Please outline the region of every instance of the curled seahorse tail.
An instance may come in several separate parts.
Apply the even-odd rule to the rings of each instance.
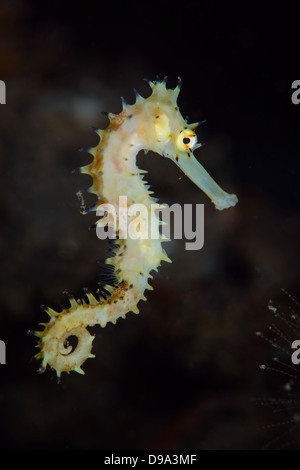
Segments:
[[[71,307],[60,312],[56,312],[48,307],[41,306],[51,317],[50,321],[46,324],[42,324],[46,328],[42,331],[35,331],[34,333],[39,339],[39,344],[40,350],[34,358],[43,360],[40,371],[44,371],[48,365],[55,370],[58,377],[60,377],[62,372],[69,372],[73,370],[81,374],[85,374],[81,367],[86,359],[95,357],[91,352],[94,337],[88,331],[83,324],[81,316],[87,314],[91,307],[91,304],[81,300],[77,303],[74,299],[70,299]],[[77,341],[77,345],[73,347],[69,341],[71,337],[75,337]]]

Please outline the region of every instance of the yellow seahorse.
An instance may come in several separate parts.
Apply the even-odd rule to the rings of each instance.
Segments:
[[[142,179],[143,170],[137,169],[136,156],[141,149],[150,150],[173,160],[194,183],[205,192],[219,210],[234,206],[238,200],[235,195],[224,192],[209,175],[193,155],[193,150],[202,145],[197,143],[195,131],[198,123],[188,124],[181,115],[177,105],[177,99],[181,85],[180,78],[175,89],[166,89],[166,78],[161,81],[148,81],[153,93],[146,99],[136,93],[136,102],[131,106],[122,99],[123,109],[119,114],[108,114],[109,124],[104,130],[97,130],[100,140],[99,144],[88,151],[95,157],[91,163],[81,168],[81,173],[90,175],[94,181],[88,191],[95,194],[98,198],[95,210],[104,203],[109,203],[117,209],[120,195],[126,195],[128,205],[138,202],[144,204],[148,209],[155,202]],[[48,307],[43,307],[51,318],[47,324],[42,324],[45,330],[33,332],[39,339],[40,350],[35,357],[43,362],[40,370],[44,371],[48,364],[60,378],[62,372],[74,371],[84,374],[81,367],[87,358],[95,357],[91,352],[93,337],[86,328],[98,324],[104,328],[108,322],[115,323],[119,317],[125,318],[127,312],[139,313],[137,305],[140,300],[145,300],[144,291],[153,289],[148,282],[152,277],[150,273],[157,270],[162,261],[170,261],[162,247],[163,237],[159,238],[127,239],[117,238],[114,243],[114,256],[106,260],[106,269],[111,271],[114,277],[114,282],[105,286],[108,295],[97,298],[86,290],[84,299],[76,301],[73,297],[69,297],[70,307],[57,312]],[[67,340],[72,336],[77,337],[77,345],[73,348]],[[117,219],[117,236],[119,225],[119,219]]]

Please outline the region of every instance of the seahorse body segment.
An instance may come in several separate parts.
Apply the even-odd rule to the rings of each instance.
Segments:
[[[136,155],[141,149],[153,151],[174,161],[193,182],[206,193],[219,210],[234,206],[238,200],[235,195],[224,192],[213,180],[193,155],[193,150],[202,145],[197,143],[195,131],[198,123],[188,124],[181,115],[177,105],[177,99],[181,85],[180,79],[175,89],[167,89],[165,80],[148,82],[153,92],[147,99],[136,93],[136,102],[131,106],[122,99],[122,111],[118,114],[108,113],[109,125],[103,130],[96,130],[100,138],[99,144],[88,151],[93,157],[93,161],[80,169],[82,173],[90,175],[93,181],[89,191],[98,197],[94,210],[104,203],[110,203],[117,209],[120,195],[126,195],[128,206],[136,202],[144,204],[150,211],[150,205],[156,203],[142,178],[145,171],[139,169],[136,164]],[[70,306],[59,313],[48,307],[43,307],[50,317],[49,323],[43,325],[45,330],[33,332],[39,339],[40,350],[35,357],[42,361],[41,370],[45,370],[48,364],[60,378],[62,372],[74,371],[84,374],[81,367],[85,360],[94,356],[91,352],[93,337],[85,327],[97,325],[105,327],[108,321],[114,323],[120,317],[124,318],[128,312],[140,313],[137,306],[140,300],[145,300],[145,290],[152,290],[148,280],[152,278],[151,271],[157,270],[162,261],[171,262],[162,247],[163,238],[153,239],[133,239],[129,237],[125,239],[118,238],[119,219],[117,219],[117,238],[114,243],[114,255],[105,261],[107,271],[113,275],[113,282],[104,286],[107,294],[103,296],[85,291],[85,298],[77,300],[69,296]],[[77,345],[73,348],[67,340],[72,336],[77,337]]]

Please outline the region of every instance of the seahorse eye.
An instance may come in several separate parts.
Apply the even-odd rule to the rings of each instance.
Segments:
[[[193,149],[195,145],[197,142],[197,138],[194,132],[190,129],[184,129],[178,135],[176,143],[179,150],[186,150]]]

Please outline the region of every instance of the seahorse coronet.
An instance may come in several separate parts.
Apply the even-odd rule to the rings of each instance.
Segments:
[[[166,77],[161,81],[148,81],[151,89],[150,97],[145,98],[135,91],[136,99],[134,104],[128,104],[122,97],[122,110],[119,114],[107,113],[109,124],[105,129],[92,128],[99,137],[99,143],[94,147],[85,150],[93,157],[92,162],[81,167],[79,171],[92,177],[92,185],[85,191],[97,195],[97,202],[89,209],[82,208],[82,212],[96,211],[103,204],[108,203],[117,208],[120,195],[126,195],[127,207],[137,202],[142,203],[149,209],[156,201],[152,196],[153,192],[143,178],[147,171],[139,169],[136,164],[136,154],[144,148],[145,153],[151,150],[173,160],[195,184],[205,192],[219,210],[234,206],[238,200],[235,195],[224,192],[213,180],[193,155],[193,150],[201,146],[197,141],[195,130],[201,123],[188,124],[182,117],[177,106],[177,100],[181,85],[181,78],[174,89],[167,89]],[[75,371],[83,375],[82,365],[89,358],[95,357],[91,352],[94,337],[86,328],[100,325],[103,329],[108,322],[116,323],[118,318],[125,318],[128,312],[139,313],[138,304],[140,300],[146,301],[145,291],[154,289],[148,282],[153,278],[150,272],[158,270],[162,261],[171,262],[166,252],[162,247],[162,243],[170,241],[161,235],[156,239],[140,239],[120,239],[120,221],[118,217],[117,224],[117,238],[114,242],[110,255],[105,261],[107,281],[100,281],[98,294],[93,294],[85,287],[83,298],[76,300],[67,293],[70,305],[59,313],[47,306],[41,306],[50,317],[48,323],[42,324],[44,330],[34,332],[39,341],[38,345],[40,350],[35,357],[41,361],[41,371],[45,370],[47,366],[55,370],[58,377],[64,372]],[[68,339],[74,335],[77,339],[77,345],[71,346]],[[101,225],[103,219],[98,219],[95,226]],[[77,193],[81,200],[83,190]]]

